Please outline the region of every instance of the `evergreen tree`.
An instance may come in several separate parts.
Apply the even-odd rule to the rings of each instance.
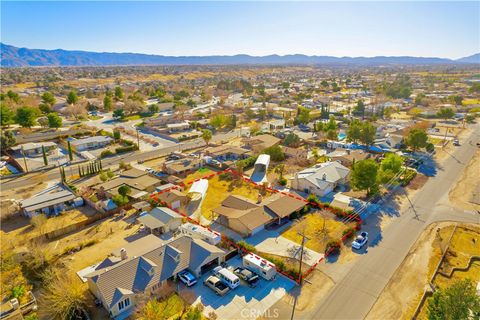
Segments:
[[[46,166],[48,165],[48,160],[45,150],[44,146],[42,144],[42,153],[45,167]]]

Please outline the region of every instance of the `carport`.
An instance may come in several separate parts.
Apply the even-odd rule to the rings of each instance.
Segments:
[[[201,265],[200,272],[202,274],[204,274],[208,272],[214,268],[219,265],[219,259],[218,257],[214,259],[207,263],[202,266]]]

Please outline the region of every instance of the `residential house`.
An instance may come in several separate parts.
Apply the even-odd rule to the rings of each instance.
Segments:
[[[340,163],[344,166],[346,167],[350,167],[356,162],[370,158],[371,154],[363,150],[353,150],[347,149],[339,148],[325,155],[331,159],[331,161],[335,161]]]
[[[308,159],[308,150],[301,148],[294,148],[283,146],[282,147],[284,153],[287,158],[292,158],[306,160]]]
[[[130,186],[131,192],[128,196],[131,198],[137,199],[149,193],[154,191],[156,187],[162,185],[162,180],[142,170],[136,168],[132,168],[123,172],[117,177],[109,181],[97,185],[93,187],[101,197],[111,197],[114,195],[118,194],[118,188],[123,185]]]
[[[243,139],[244,147],[251,150],[257,151],[261,151],[267,148],[280,144],[280,139],[276,137],[269,134],[263,134],[259,135]]]
[[[334,161],[335,162],[329,162],[318,164],[310,168],[297,172],[291,180],[291,185],[293,189],[309,194],[314,194],[321,197],[331,192],[337,187],[347,183],[347,178],[349,174],[350,170],[338,162]]]
[[[167,184],[157,187],[156,190],[158,193],[154,195],[154,198],[162,203],[166,204],[169,208],[177,209],[187,204],[190,199],[182,192],[180,188],[171,183],[167,183]],[[165,190],[169,190],[166,192],[161,192]]]
[[[103,148],[110,144],[114,141],[112,137],[106,136],[92,136],[94,137],[90,137],[79,139],[71,139],[70,142],[71,146],[77,151],[86,151],[84,150]]]
[[[181,159],[176,160],[168,161],[163,164],[163,171],[170,175],[174,175],[178,177],[185,177],[189,174],[197,170],[203,165],[203,160],[189,156]]]
[[[78,197],[69,190],[64,190],[60,191],[41,194],[21,201],[20,206],[22,211],[26,216],[31,217],[38,214],[56,215],[65,210],[75,207],[83,205],[83,201],[82,198]]]
[[[251,236],[259,232],[269,225],[274,223],[279,224],[284,222],[295,212],[302,209],[306,205],[305,201],[279,194],[276,194],[271,197],[264,200],[259,197],[260,201],[256,203],[250,199],[235,195],[231,195],[224,200],[219,207],[213,209],[213,213],[217,216],[216,222],[232,230],[245,237]]]
[[[48,141],[50,142],[29,143],[21,144],[11,148],[14,152],[15,151],[22,153],[26,156],[30,157],[34,157],[43,155],[43,148],[47,154],[57,149],[57,143],[53,142]]]
[[[205,149],[205,155],[213,158],[220,161],[234,161],[247,158],[251,155],[251,151],[240,147],[231,146],[227,145],[221,145],[214,147],[209,147]]]
[[[155,293],[161,290],[167,282],[176,278],[178,273],[187,269],[195,275],[200,276],[224,261],[225,254],[223,250],[204,241],[186,236],[182,236],[166,243],[155,241],[153,246],[147,241],[140,239],[130,243],[129,248],[123,248],[120,252],[120,258],[110,257],[101,262],[93,273],[86,275],[87,280],[90,291],[100,300],[103,306],[113,318],[121,314],[126,316],[134,309],[139,295]]]
[[[143,224],[150,233],[158,235],[165,233],[172,232],[178,229],[182,222],[183,217],[176,212],[166,207],[156,207],[149,212],[144,214],[137,218],[137,221]]]

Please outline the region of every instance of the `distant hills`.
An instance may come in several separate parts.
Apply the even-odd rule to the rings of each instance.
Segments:
[[[253,56],[242,54],[230,56],[221,55],[209,56],[168,56],[131,53],[111,53],[103,52],[71,51],[59,49],[53,50],[20,48],[6,44],[0,43],[1,57],[1,67],[53,66],[98,66],[141,65],[230,65],[253,64],[309,64],[344,65],[418,65],[459,64],[480,63],[480,53],[456,60],[442,58],[401,56],[391,57],[386,56],[366,57],[344,57],[322,56],[311,56],[298,54],[279,56],[280,55]]]

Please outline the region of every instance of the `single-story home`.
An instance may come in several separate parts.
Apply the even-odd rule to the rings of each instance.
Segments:
[[[296,173],[291,179],[291,183],[292,189],[309,194],[313,194],[322,197],[331,192],[340,185],[346,184],[350,169],[335,161],[318,164]]]
[[[20,204],[22,212],[29,217],[42,213],[48,215],[56,215],[65,210],[75,207],[83,205],[83,199],[77,196],[68,190],[63,190],[57,192],[47,193],[35,196],[28,199],[22,200]]]
[[[163,164],[163,171],[170,175],[174,175],[178,177],[185,177],[189,174],[194,172],[202,166],[203,160],[191,157],[186,157],[178,160],[168,161]]]
[[[263,135],[259,135],[243,139],[244,147],[248,149],[260,151],[273,146],[280,144],[280,139],[272,135],[268,134],[261,134]]]
[[[70,140],[70,143],[72,147],[73,148],[77,151],[83,151],[91,149],[103,148],[112,143],[114,139],[108,136],[92,136],[94,137],[90,137],[79,139],[74,139]]]
[[[221,161],[236,160],[248,158],[251,154],[251,151],[240,147],[231,146],[227,145],[220,145],[222,146],[210,147],[205,149],[205,155]]]
[[[164,185],[157,187],[155,191],[160,192],[153,197],[158,200],[162,203],[164,203],[169,207],[174,208],[172,209],[177,209],[184,205],[188,203],[189,199],[184,193],[179,190],[172,184],[169,183]],[[162,190],[167,190],[165,189],[170,189],[166,192],[162,192]]]
[[[163,181],[152,175],[151,175],[144,171],[136,168],[132,168],[123,172],[117,177],[109,181],[93,186],[93,190],[94,189],[103,196],[109,195],[110,196],[116,195],[120,186],[126,185],[130,187],[131,192],[128,196],[135,199],[139,198],[149,193],[154,191],[156,187],[161,185]]]
[[[157,235],[170,232],[177,230],[182,223],[182,216],[176,212],[166,207],[156,207],[149,212],[144,214],[137,218],[138,222],[144,225],[149,232]]]
[[[354,162],[356,162],[370,158],[371,154],[363,150],[353,150],[347,149],[339,148],[325,155],[331,159],[331,161],[336,161],[342,164],[342,165],[346,167],[350,167],[352,166]]]
[[[283,195],[276,194],[266,199],[257,203],[247,198],[236,195],[230,195],[223,201],[219,207],[213,209],[213,213],[217,216],[216,222],[235,231],[246,238],[259,232],[269,225],[275,223],[280,224],[286,221],[293,213],[302,209],[306,204],[306,202],[298,199]]]
[[[195,275],[199,277],[224,261],[225,254],[223,250],[204,241],[186,236],[182,236],[166,243],[158,242],[153,246],[140,239],[130,243],[129,248],[121,248],[120,253],[120,258],[110,256],[98,265],[105,266],[85,276],[90,290],[101,302],[103,306],[113,318],[121,314],[127,315],[134,308],[139,295],[159,292],[167,282],[175,279],[178,273],[187,269]],[[129,249],[135,252],[130,254]]]
[[[50,153],[51,152],[57,148],[57,144],[55,142],[47,141],[48,142],[30,143],[21,144],[11,148],[13,151],[22,152],[26,156],[33,157],[37,156],[41,156],[43,154],[42,147],[44,148],[46,153]]]

